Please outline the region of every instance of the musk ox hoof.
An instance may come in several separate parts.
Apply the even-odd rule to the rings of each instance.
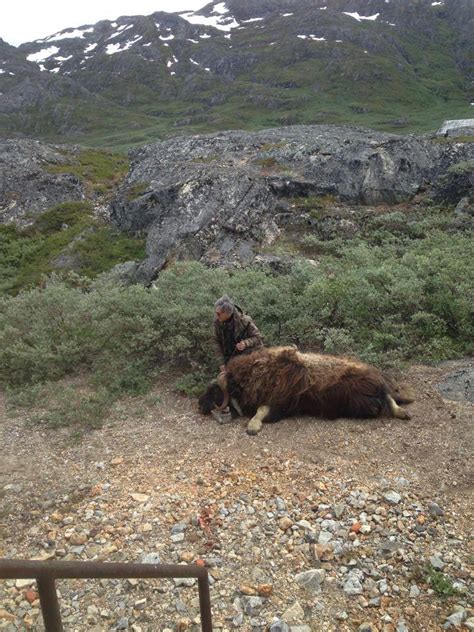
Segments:
[[[247,426],[247,434],[251,435],[255,435],[259,433],[261,430],[263,425],[261,420],[260,419],[256,419],[252,418],[249,422]]]
[[[411,415],[404,410],[400,408],[398,412],[397,410],[397,418],[404,420],[411,420]]]

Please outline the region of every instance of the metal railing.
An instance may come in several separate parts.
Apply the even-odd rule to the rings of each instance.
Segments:
[[[212,632],[212,622],[208,573],[206,568],[196,565],[181,565],[91,562],[47,561],[37,561],[0,559],[0,579],[36,579],[43,618],[46,632],[63,632],[61,617],[55,583],[56,579],[101,579],[134,578],[138,579],[149,578],[197,578],[198,582],[201,623],[202,632]]]

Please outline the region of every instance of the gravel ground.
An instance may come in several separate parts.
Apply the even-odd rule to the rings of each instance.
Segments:
[[[1,405],[0,516],[0,556],[14,558],[201,563],[209,568],[215,630],[319,632],[415,632],[457,629],[474,630],[474,611],[470,597],[472,574],[472,423],[474,407],[470,402],[444,400],[434,386],[448,374],[473,366],[473,362],[449,362],[440,367],[413,366],[406,377],[416,390],[417,401],[408,407],[413,420],[331,421],[297,418],[266,426],[258,437],[246,436],[244,420],[225,425],[198,414],[193,401],[175,394],[168,384],[157,384],[153,395],[119,402],[105,426],[77,440],[70,430],[53,431],[29,424],[26,413],[14,416]],[[65,630],[183,631],[200,629],[197,587],[192,580],[73,580],[58,583]],[[43,630],[36,586],[26,582],[0,581],[0,630]]]

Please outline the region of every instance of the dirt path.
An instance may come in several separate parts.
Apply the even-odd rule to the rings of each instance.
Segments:
[[[472,503],[473,404],[443,400],[434,386],[446,374],[470,362],[448,362],[442,367],[413,366],[407,376],[418,397],[409,408],[412,421],[386,420],[371,421],[291,419],[266,427],[258,437],[246,436],[244,421],[220,426],[213,419],[197,414],[194,401],[176,395],[166,383],[155,387],[156,404],[150,405],[151,397],[130,399],[117,405],[106,425],[75,442],[69,430],[55,431],[27,425],[23,414],[14,418],[1,401],[0,520],[0,554],[9,557],[49,557],[75,559],[137,560],[154,551],[167,563],[204,558],[211,574],[216,629],[264,630],[280,617],[294,630],[359,630],[366,622],[370,631],[439,630],[456,606],[466,609],[462,618],[470,616],[465,591],[469,581],[469,544]],[[150,596],[124,581],[92,588],[72,583],[64,586],[63,605],[67,630],[133,629],[138,630],[194,629],[198,611],[192,587],[155,588]],[[37,604],[12,583],[0,587],[0,629],[42,629]],[[439,553],[441,570],[461,592],[444,597],[428,580],[422,564]],[[316,569],[325,571],[322,589],[303,590],[295,578],[299,573]],[[399,539],[402,546],[389,557],[380,557],[380,542]],[[347,581],[359,571],[362,590],[351,595]],[[320,549],[325,543],[321,532],[331,532],[332,551]],[[384,498],[388,488],[401,496],[395,505]],[[138,503],[129,494],[142,492],[148,499]],[[270,596],[257,586],[271,585]],[[442,513],[429,509],[434,502]],[[344,507],[340,517],[334,506]],[[145,595],[146,607],[137,603]],[[368,524],[359,534],[357,525]]]

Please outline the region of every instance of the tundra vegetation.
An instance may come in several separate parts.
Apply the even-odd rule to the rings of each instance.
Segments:
[[[215,372],[218,364],[212,337],[213,305],[216,297],[226,292],[253,316],[269,345],[295,343],[303,350],[354,355],[379,367],[400,366],[409,361],[428,362],[460,357],[473,351],[474,246],[470,234],[452,227],[453,209],[425,205],[420,213],[408,216],[394,208],[371,219],[357,237],[345,241],[339,238],[323,241],[308,234],[301,246],[301,255],[287,272],[278,274],[259,268],[226,270],[207,268],[196,262],[177,263],[161,273],[152,288],[119,285],[106,271],[114,262],[143,257],[143,243],[123,235],[111,237],[110,228],[96,225],[85,202],[46,212],[26,233],[4,226],[0,233],[0,265],[5,272],[0,303],[0,381],[9,392],[11,405],[30,405],[41,400],[43,412],[36,417],[55,425],[96,425],[119,397],[146,393],[155,380],[173,377],[179,390],[195,396]],[[82,262],[78,272],[48,274],[51,257],[79,234],[84,238],[73,243]]]

